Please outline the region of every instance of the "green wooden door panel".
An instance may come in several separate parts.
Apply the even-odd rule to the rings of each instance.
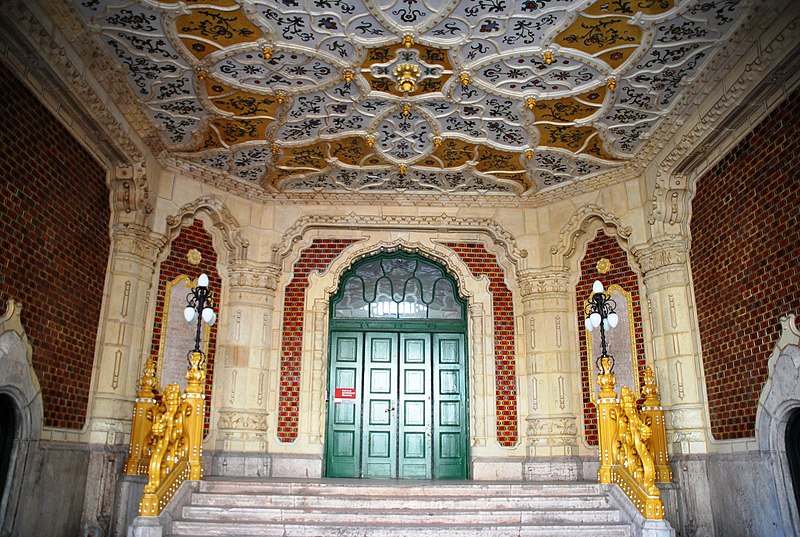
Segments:
[[[434,384],[433,389],[435,401],[433,419],[433,459],[434,479],[467,479],[468,461],[467,445],[468,441],[466,406],[468,395],[466,381],[466,358],[463,334],[433,334],[433,372]]]
[[[360,391],[362,371],[360,360],[362,353],[362,334],[355,332],[331,333],[331,351],[330,364],[327,432],[328,448],[326,452],[326,474],[330,477],[356,477],[360,476],[361,421],[360,417],[361,401]],[[352,399],[335,399],[337,388],[354,390],[356,398]]]
[[[329,390],[330,391],[326,446],[326,475],[330,477],[445,479],[466,479],[468,475],[468,434],[465,338],[463,333],[353,332],[332,331]],[[355,390],[355,399],[336,400],[336,388],[350,388]]]
[[[365,333],[364,338],[364,417],[363,421],[364,439],[367,449],[362,451],[362,476],[366,478],[397,478],[397,428],[396,423],[397,381],[397,348],[398,334],[376,333]]]

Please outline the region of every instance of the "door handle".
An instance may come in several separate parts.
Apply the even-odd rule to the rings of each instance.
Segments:
[[[388,413],[395,410],[395,407],[393,407],[385,409],[385,412]]]

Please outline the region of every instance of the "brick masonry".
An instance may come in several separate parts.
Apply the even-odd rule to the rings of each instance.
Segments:
[[[308,275],[313,271],[325,271],[344,249],[360,239],[314,239],[310,245],[302,250],[293,270],[293,278],[285,290],[280,368],[280,387],[278,425],[277,436],[281,442],[290,442],[296,439],[298,430],[300,379],[304,325],[305,303],[306,290],[309,284]]]
[[[607,288],[615,284],[631,294],[634,325],[635,350],[640,382],[646,363],[644,351],[644,338],[638,276],[631,268],[625,251],[619,244],[615,237],[607,235],[604,231],[600,230],[592,241],[588,243],[585,254],[580,265],[580,278],[576,288],[576,306],[578,314],[579,354],[581,358],[581,381],[584,412],[584,426],[585,440],[590,446],[598,445],[597,419],[596,408],[591,399],[589,371],[589,354],[586,330],[582,328],[585,320],[584,309],[585,302],[591,295],[593,282],[599,279]],[[597,262],[604,258],[610,260],[611,268],[606,274],[600,274],[597,269]],[[613,349],[609,349],[609,354],[614,355]],[[617,386],[618,393],[621,387]]]
[[[442,244],[452,249],[467,266],[475,277],[486,275],[490,282],[489,289],[492,295],[494,335],[496,405],[497,436],[498,442],[504,446],[511,447],[518,442],[518,425],[515,347],[516,343],[512,294],[506,285],[503,270],[498,263],[496,256],[488,251],[485,246],[479,243],[457,242],[443,242]]]
[[[766,118],[721,161],[698,180],[696,195],[692,203],[691,229],[692,243],[690,254],[712,433],[719,440],[753,437],[755,433],[755,418],[759,397],[768,375],[768,360],[779,336],[779,318],[788,313],[800,314],[800,158],[800,92],[795,92]]]
[[[160,267],[151,350],[151,355],[157,363],[160,344],[161,329],[164,321],[166,285],[180,276],[185,275],[195,280],[200,274],[205,273],[209,278],[209,287],[212,292],[215,303],[214,309],[219,316],[221,302],[220,298],[221,280],[217,270],[217,256],[212,243],[212,237],[206,231],[200,220],[194,220],[192,224],[182,229],[171,243],[168,257],[161,263]],[[204,434],[209,433],[210,407],[213,384],[214,368],[218,322],[210,330],[206,370]],[[201,259],[199,265],[192,265],[186,257],[191,248],[200,251]],[[186,322],[181,316],[180,322]],[[186,349],[187,353],[193,349]]]
[[[0,309],[10,297],[23,303],[22,319],[33,350],[32,363],[41,387],[45,426],[80,430],[85,423],[110,243],[109,232],[110,210],[106,171],[1,63],[0,90],[4,96],[0,103],[4,119],[0,131]]]

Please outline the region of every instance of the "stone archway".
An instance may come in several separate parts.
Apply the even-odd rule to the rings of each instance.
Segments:
[[[800,522],[798,522],[798,506],[795,500],[794,487],[800,484],[793,484],[786,446],[787,425],[791,416],[800,411],[800,334],[794,314],[781,318],[782,328],[781,336],[769,361],[769,377],[762,391],[756,416],[756,437],[765,464],[771,469],[784,535],[800,535]]]

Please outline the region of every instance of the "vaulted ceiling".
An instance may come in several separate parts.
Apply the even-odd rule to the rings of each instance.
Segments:
[[[244,187],[284,193],[323,192],[471,194],[525,197],[624,169],[641,157],[642,148],[663,126],[687,86],[696,79],[745,17],[746,7],[736,0],[222,0],[210,2],[166,0],[70,0],[102,52],[112,57],[142,109],[158,129],[168,158],[228,176]]]

